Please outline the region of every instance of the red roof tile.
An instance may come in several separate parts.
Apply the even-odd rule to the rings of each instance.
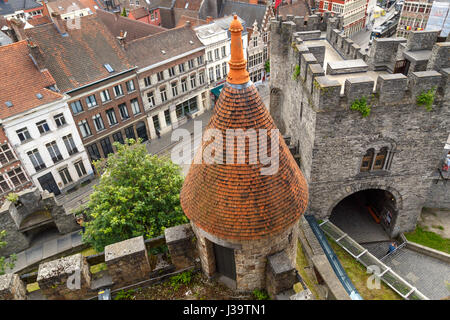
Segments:
[[[306,209],[308,197],[307,184],[280,133],[279,138],[279,168],[273,175],[261,175],[261,168],[268,167],[258,160],[255,164],[250,164],[249,157],[251,150],[248,145],[238,146],[239,150],[245,149],[245,164],[199,164],[194,160],[185,181],[180,195],[182,207],[187,217],[200,228],[217,237],[232,240],[252,240],[280,233],[297,222]],[[258,91],[252,82],[232,85],[227,81],[223,88],[209,124],[206,129],[219,129],[225,138],[227,129],[255,129],[259,139],[259,129],[267,129],[271,137],[271,130],[276,128],[273,120],[261,100]],[[240,66],[245,69],[245,63],[239,64],[239,59],[232,55],[230,62],[234,61],[235,70]],[[197,161],[201,157],[209,142],[203,143],[196,156]],[[231,53],[236,52],[237,43],[232,36]],[[226,159],[226,141],[224,137],[223,146],[223,159]]]
[[[33,62],[29,55],[28,46],[26,41],[22,41],[0,47],[0,66],[9,66],[6,68],[0,68],[0,118],[4,119],[16,114],[23,112],[41,105],[62,99],[63,95],[52,91],[46,88],[55,84],[55,81],[47,70],[40,72]],[[7,101],[12,102],[12,107],[5,106]],[[42,99],[37,99],[39,98],[35,95],[39,93],[43,95]]]

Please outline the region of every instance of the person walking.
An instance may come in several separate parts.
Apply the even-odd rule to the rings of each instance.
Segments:
[[[76,221],[81,227],[82,228],[82,232],[84,235],[85,231],[84,220],[82,216],[81,216],[77,218]]]
[[[395,251],[397,247],[397,244],[395,242],[391,242],[389,246],[389,250],[388,250],[387,254],[389,254]]]

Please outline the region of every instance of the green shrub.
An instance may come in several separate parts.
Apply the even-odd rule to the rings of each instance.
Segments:
[[[170,285],[175,291],[179,289],[179,288],[182,284],[187,285],[192,281],[192,272],[190,271],[185,271],[170,278]]]
[[[298,80],[298,76],[300,75],[300,66],[298,65],[296,65],[292,76],[292,79],[296,81]]]
[[[134,300],[135,297],[134,292],[135,294],[135,290],[131,289],[129,290],[120,290],[116,295],[114,298],[114,300]]]
[[[416,101],[419,106],[424,106],[428,112],[432,110],[432,105],[434,101],[435,97],[436,87],[433,87],[433,88],[425,92],[424,90],[419,96],[418,94],[417,99]]]
[[[270,71],[270,60],[266,60],[265,65],[264,65],[266,73],[269,73]]]
[[[253,296],[254,296],[256,300],[269,300],[270,298],[266,291],[264,290],[255,289],[253,292]]]
[[[371,111],[370,105],[367,104],[367,100],[366,97],[362,97],[361,99],[355,99],[350,108],[350,109],[359,111],[361,113],[362,117],[366,117],[370,115],[370,111]]]
[[[6,197],[7,200],[13,203],[16,203],[19,199],[19,197],[17,193],[9,193]]]

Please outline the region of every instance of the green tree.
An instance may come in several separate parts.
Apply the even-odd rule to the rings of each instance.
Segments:
[[[121,15],[122,16],[127,17],[127,13],[125,8],[123,8]]]
[[[174,164],[168,159],[148,154],[145,145],[130,138],[125,145],[116,142],[117,153],[111,155],[103,162],[96,161],[94,164],[98,172],[102,174],[98,185],[94,187],[94,191],[91,195],[86,212],[87,218],[83,240],[91,245],[99,252],[103,251],[106,245],[142,235],[146,238],[156,237],[162,234],[165,228],[189,222],[182,210],[180,203],[180,192],[183,182],[180,167]]]
[[[11,255],[9,261],[4,257],[2,256],[0,256],[0,275],[6,274],[5,273],[6,267],[11,269],[14,268],[16,257],[15,255]],[[6,231],[5,230],[1,230],[3,231],[0,231],[0,248],[4,247],[7,243],[4,241],[2,241],[3,239],[6,235]]]

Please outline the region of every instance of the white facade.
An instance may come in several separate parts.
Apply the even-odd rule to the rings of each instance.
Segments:
[[[230,49],[231,39],[228,34],[229,23],[227,23],[228,19],[231,23],[231,19],[227,17],[223,19],[219,19],[222,23],[213,22],[209,24],[199,26],[194,29],[200,41],[205,45],[207,78],[208,78],[209,87],[213,88],[222,84],[225,83],[229,69],[228,61],[230,60]],[[247,60],[248,33],[246,32],[242,36],[243,41],[244,57]],[[240,18],[241,23],[243,22]]]
[[[51,174],[60,192],[66,191],[92,176],[93,172],[90,162],[79,135],[67,102],[67,97],[55,102],[49,103],[15,115],[3,120],[2,125],[11,144],[16,151],[26,170],[36,186],[43,190],[42,181],[47,181]]]
[[[253,82],[262,81],[265,71],[265,62],[269,59],[268,46],[268,39],[269,35],[267,30],[263,30],[261,31],[258,27],[256,20],[253,25],[253,30],[250,37],[248,45],[248,57],[247,66],[250,78]]]

